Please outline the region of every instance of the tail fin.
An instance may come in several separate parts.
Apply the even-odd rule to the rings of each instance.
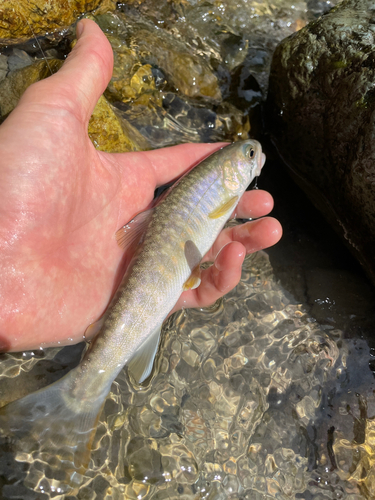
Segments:
[[[58,482],[61,493],[66,494],[72,494],[80,485],[89,462],[92,443],[101,411],[106,395],[95,401],[79,401],[70,394],[72,370],[65,377],[45,388],[0,408],[0,435],[16,456],[16,460],[31,462],[37,460],[48,462],[54,485]],[[34,488],[36,484],[26,484]],[[30,476],[26,482],[30,483]]]

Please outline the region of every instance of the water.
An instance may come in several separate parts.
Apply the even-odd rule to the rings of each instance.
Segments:
[[[285,224],[285,234],[281,244],[267,251],[246,258],[241,281],[237,288],[210,309],[181,311],[168,320],[151,380],[141,387],[133,384],[124,370],[114,383],[101,417],[88,470],[78,494],[67,499],[230,499],[371,499],[374,494],[373,467],[374,463],[373,442],[375,349],[371,347],[374,319],[374,293],[361,272],[315,210],[301,202],[303,196],[287,179],[277,163],[270,161],[268,175],[258,180],[261,188],[272,186],[274,194],[288,190],[288,198],[279,200],[276,214]],[[31,353],[2,355],[0,375],[3,401],[16,398],[57,378],[78,361],[82,345]],[[35,452],[2,460],[0,467],[3,484],[3,498],[61,498],[58,481],[52,480],[51,457],[41,457]],[[36,482],[33,491],[24,487]]]
[[[98,429],[86,482],[76,498],[121,498],[122,493],[127,498],[233,498],[252,493],[275,496],[278,491],[286,499],[291,493],[304,492],[315,461],[314,453],[304,451],[312,446],[302,432],[296,433],[296,420],[307,430],[316,417],[320,402],[318,394],[324,383],[335,378],[336,372],[333,367],[341,355],[336,343],[342,338],[339,331],[326,333],[316,322],[310,322],[301,305],[290,300],[276,282],[267,255],[261,253],[247,260],[241,284],[211,311],[183,311],[168,322],[151,383],[141,390],[131,384],[124,372],[114,383]],[[35,455],[18,457],[31,464],[24,483],[34,482],[37,476],[39,489],[53,494],[54,485],[48,482],[48,465]],[[28,370],[30,378],[41,363],[33,358],[20,362],[15,355],[14,364],[22,367],[13,371],[9,369],[2,373],[2,385],[11,384],[16,371]],[[3,486],[3,498],[12,498],[19,485]],[[27,498],[26,493],[20,488],[21,497]],[[8,365],[12,356],[6,354]]]

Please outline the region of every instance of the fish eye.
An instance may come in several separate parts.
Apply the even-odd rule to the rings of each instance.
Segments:
[[[247,150],[247,156],[251,159],[253,159],[255,156],[255,149],[251,147]]]

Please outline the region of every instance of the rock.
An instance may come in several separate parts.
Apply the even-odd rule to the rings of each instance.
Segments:
[[[11,71],[0,83],[0,122],[14,109],[23,93],[24,93],[28,86],[50,75],[50,69],[53,72],[57,71],[62,65],[62,61],[58,60],[49,60],[47,65],[46,60],[40,60],[30,65],[13,71]]]
[[[217,102],[221,100],[221,93],[218,80],[212,68],[205,58],[194,53],[183,41],[164,30],[156,27],[146,19],[134,13],[125,15],[121,11],[114,14],[108,14],[101,16],[95,16],[95,20],[107,35],[115,54],[115,68],[114,75],[109,88],[113,91],[113,85],[117,91],[121,88],[119,99],[124,100],[133,96],[134,91],[140,92],[139,83],[135,86],[130,82],[134,78],[138,79],[136,74],[141,65],[150,73],[147,77],[143,79],[145,85],[152,85],[151,67],[160,68],[167,77],[170,84],[188,97],[196,97],[209,98]]]
[[[150,144],[126,119],[115,113],[114,109],[104,96],[101,96],[94,110],[89,122],[88,131],[90,138],[97,149],[109,152],[123,152],[145,150],[150,149]],[[28,66],[9,72],[6,78],[0,81],[0,121],[4,120],[17,104],[20,98],[29,85],[47,77],[50,75],[50,69],[55,73],[61,66],[63,61],[59,60],[50,59],[47,66],[46,60],[40,60]]]
[[[7,56],[1,54],[0,57],[0,82],[5,78],[8,71],[8,60]]]
[[[342,235],[371,278],[375,282],[375,262],[374,258],[375,236],[375,92],[374,88],[375,70],[375,27],[374,23],[375,3],[370,0],[345,0],[328,13],[281,42],[274,53],[271,70],[269,92],[266,105],[268,126],[273,140],[282,157],[291,170],[296,180],[337,231]]]
[[[116,113],[134,126],[147,140],[153,148],[167,147],[184,142],[215,142],[225,140],[232,140],[245,139],[250,128],[248,116],[244,117],[238,109],[225,102],[215,107],[215,111],[209,108],[199,106],[190,99],[171,93],[164,93],[162,106],[153,106],[139,103],[133,106],[133,103],[128,105],[117,103]]]
[[[135,40],[140,50],[149,52],[146,56],[147,59],[163,69],[170,78],[175,87],[188,97],[195,97],[199,96],[212,98],[217,101],[221,100],[221,94],[217,78],[206,61],[187,49],[185,45],[178,40],[167,33],[159,34],[158,35],[151,33],[147,30],[140,30],[136,32]]]
[[[14,48],[12,51],[12,53],[8,58],[8,69],[10,72],[30,65],[33,63],[33,59],[23,50],[18,49]]]
[[[0,45],[5,44],[18,43],[33,38],[34,35],[42,35],[56,31],[60,31],[69,27],[82,13],[95,10],[101,13],[115,8],[116,4],[115,0],[75,0],[67,2],[66,0],[34,0],[30,2],[27,0],[2,0],[0,8]]]
[[[94,110],[89,122],[88,130],[89,136],[96,149],[108,152],[123,152],[147,150],[151,148],[146,139],[127,121],[116,114],[114,109],[104,96],[101,96]]]
[[[112,77],[104,95],[115,108],[115,112],[136,128],[146,139],[153,148],[163,147],[185,142],[210,142],[224,140],[237,140],[241,138],[247,138],[250,127],[250,118],[245,112],[246,103],[241,102],[239,106],[224,99],[220,90],[223,80],[213,68],[211,58],[201,54],[196,54],[180,33],[171,33],[157,27],[145,17],[133,10],[128,9],[126,15],[121,11],[93,17],[108,37],[114,52],[114,68]]]

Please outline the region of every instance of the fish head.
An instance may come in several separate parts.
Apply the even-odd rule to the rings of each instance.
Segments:
[[[245,142],[242,146],[243,152],[242,150],[243,155],[247,160],[247,165],[245,164],[243,168],[248,170],[250,174],[251,180],[255,177],[259,176],[266,159],[265,155],[262,151],[261,145],[258,141],[254,140],[243,141]]]
[[[224,149],[225,157],[222,162],[222,167],[223,179],[225,187],[234,194],[239,194],[245,190],[255,177],[259,176],[266,159],[259,142],[255,140],[249,139],[250,140],[241,141],[234,143]]]

